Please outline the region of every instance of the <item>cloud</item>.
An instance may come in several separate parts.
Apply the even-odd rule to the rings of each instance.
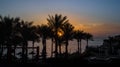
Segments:
[[[120,29],[119,31],[120,27],[120,24],[118,23],[114,24],[116,23],[99,23],[97,24],[77,24],[79,25],[75,27],[78,29],[80,29],[90,33],[97,37],[99,37],[103,36],[103,37],[111,35],[115,35],[120,34]]]

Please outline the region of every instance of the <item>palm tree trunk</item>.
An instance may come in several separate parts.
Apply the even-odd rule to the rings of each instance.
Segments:
[[[58,47],[57,49],[58,45],[58,37],[57,32],[58,34],[58,28],[56,28],[55,31],[55,58],[57,58],[58,54]]]
[[[25,56],[25,44],[23,44],[22,49],[22,62],[24,62]]]
[[[42,54],[43,60],[46,60],[46,40],[47,39],[43,38],[42,43],[43,43],[43,47]]]
[[[77,40],[78,44],[78,54],[79,52],[79,40]]]
[[[26,62],[27,60],[27,53],[28,55],[27,46],[27,41],[24,41],[24,43],[22,49],[22,62]]]
[[[59,44],[59,54],[61,54],[61,44]]]
[[[57,49],[58,45],[58,41],[59,40],[55,39],[55,55],[56,59],[58,55],[58,50]]]
[[[66,40],[65,50],[66,58],[68,55],[68,40]]]
[[[39,46],[37,46],[36,54],[37,52],[36,57],[36,61],[40,60],[39,59],[39,49],[40,51]]]
[[[51,47],[51,57],[53,57],[53,39],[52,37],[51,42],[52,42]]]
[[[87,38],[86,43],[87,41],[86,50],[88,50],[88,39]]]
[[[82,51],[82,49],[81,44],[82,46],[81,42],[81,38],[79,42],[80,42],[80,55]]]
[[[11,54],[11,46],[12,45],[8,44],[7,49],[7,57],[8,63],[10,63],[12,59]]]
[[[0,47],[1,48],[0,57],[0,61],[2,59],[3,51],[3,47],[2,43]]]
[[[28,45],[26,40],[25,47],[25,52],[26,50],[25,57],[27,58],[25,58],[27,62],[28,56]]]
[[[16,54],[15,49],[16,51],[16,45],[14,45],[14,57],[16,57],[15,52]]]
[[[32,55],[32,59],[34,55],[34,40],[33,42],[32,47],[33,54]]]

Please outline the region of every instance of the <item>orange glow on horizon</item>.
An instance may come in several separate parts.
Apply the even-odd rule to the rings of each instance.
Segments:
[[[76,19],[71,20],[73,19],[70,19],[69,21],[75,28],[75,30],[79,30],[77,29],[82,30],[84,30],[82,31],[88,32],[94,35],[100,35],[100,31],[99,33],[97,29],[99,28],[95,28],[101,24],[83,24],[78,22],[78,24]],[[35,22],[34,25],[36,25],[47,24],[47,20],[43,20],[40,22]],[[59,33],[60,36],[63,34]],[[38,21],[40,21],[39,19]],[[80,22],[82,22],[81,20]],[[42,23],[43,22],[45,23]]]
[[[78,17],[72,14],[66,13],[65,15],[63,14],[61,15],[69,17],[67,18],[71,24],[75,27],[75,30],[79,29],[80,30],[84,30],[82,31],[88,32],[96,36],[99,36],[107,34],[116,32],[119,33],[117,30],[119,28],[116,29],[116,25],[118,28],[120,26],[118,24],[118,27],[117,24],[103,24],[106,22],[97,21],[97,22],[93,20],[89,19],[91,18],[83,17]],[[38,18],[36,19],[35,19],[34,23],[35,21],[34,25],[36,25],[47,24],[47,20],[45,20],[49,17],[48,16],[47,14],[43,14],[42,16],[37,16]],[[61,36],[63,34],[60,33],[59,35]],[[40,17],[40,20],[39,18]]]

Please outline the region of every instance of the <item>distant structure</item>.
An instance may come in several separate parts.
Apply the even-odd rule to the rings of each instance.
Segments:
[[[102,44],[99,48],[99,55],[104,56],[120,56],[120,35],[116,35],[118,36],[109,37],[103,41],[103,46]]]

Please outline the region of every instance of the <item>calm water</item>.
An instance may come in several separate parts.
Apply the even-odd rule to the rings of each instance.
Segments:
[[[75,40],[71,40],[73,41],[69,41],[68,51],[69,53],[73,53],[77,51],[77,41]],[[102,39],[96,39],[93,41],[89,41],[89,46],[97,46],[102,45],[103,42]],[[47,57],[50,57],[51,55],[51,40],[47,40]],[[40,56],[42,51],[42,47],[43,47],[41,42],[37,43],[36,41],[35,46],[35,47],[38,46],[40,47]],[[86,45],[86,41],[82,40],[82,53],[85,49]],[[17,53],[21,52],[23,50],[21,49],[16,49],[16,54],[16,55],[19,59],[19,55],[17,55]],[[65,46],[63,43],[62,48],[62,53],[65,52]],[[32,41],[29,41],[28,43],[30,48],[31,46],[32,48]],[[29,49],[28,52],[29,53],[33,50],[31,49]],[[29,55],[29,58],[32,58],[32,55]],[[3,52],[5,53],[8,51],[6,50]],[[53,46],[53,50],[56,50],[54,48]],[[55,46],[55,45],[56,44],[52,45]],[[35,49],[35,51],[36,51],[36,50]]]
[[[75,40],[71,40],[73,41],[69,41],[68,51],[69,53],[73,53],[77,51],[77,41]],[[102,45],[103,41],[100,39],[96,39],[93,41],[89,41],[89,46],[97,46]],[[51,55],[51,40],[47,40],[47,57],[50,57]],[[85,49],[86,45],[86,41],[82,40],[82,53]],[[42,43],[41,42],[39,43],[35,43],[35,46],[39,46],[40,48],[40,54],[42,51]],[[62,48],[62,52],[65,52],[65,45],[63,43]],[[32,43],[31,45],[32,42],[29,42],[29,45],[32,46]],[[53,46],[55,46],[54,44]],[[54,47],[53,48],[54,50]]]

